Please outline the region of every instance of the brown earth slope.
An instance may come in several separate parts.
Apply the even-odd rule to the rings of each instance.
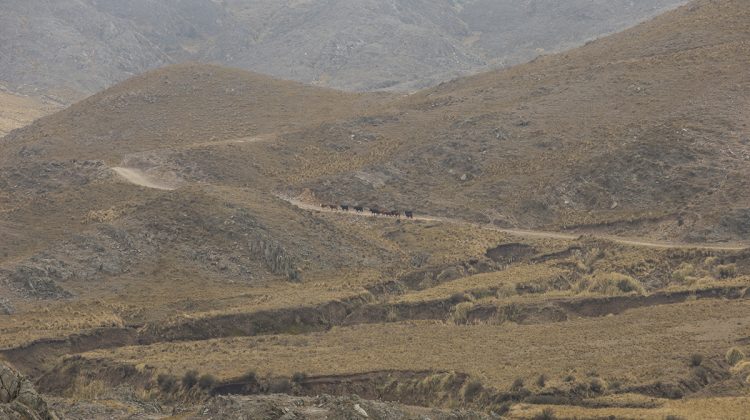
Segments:
[[[187,64],[157,70],[123,83],[0,139],[0,355],[37,380],[41,390],[65,400],[59,404],[77,413],[76,402],[115,397],[162,414],[227,394],[287,393],[296,395],[351,394],[424,406],[506,412],[524,419],[553,403],[572,416],[587,417],[615,414],[646,419],[689,413],[693,399],[725,407],[730,418],[747,399],[749,364],[740,354],[748,352],[750,253],[743,249],[684,247],[686,241],[746,240],[748,197],[745,188],[747,76],[750,5],[738,0],[698,1],[633,30],[519,67],[460,80],[409,96],[343,93],[207,65]],[[354,211],[318,211],[321,202],[416,210],[416,220],[355,216]],[[608,240],[603,233],[683,242],[680,247],[651,247]],[[178,380],[191,368],[216,376],[203,388]],[[513,235],[496,227],[546,228],[553,234]],[[283,193],[298,197],[308,208],[282,200]]]
[[[750,130],[747,112],[750,84],[747,71],[750,43],[750,7],[743,1],[698,1],[632,29],[566,53],[540,58],[529,64],[451,82],[395,102],[387,112],[369,118],[328,125],[287,137],[290,147],[301,149],[315,144],[320,153],[288,160],[286,181],[312,189],[327,200],[421,210],[426,213],[452,214],[510,226],[597,229],[697,240],[747,237],[750,232],[747,187],[747,162],[750,157]],[[299,174],[306,160],[317,164],[303,175]]]

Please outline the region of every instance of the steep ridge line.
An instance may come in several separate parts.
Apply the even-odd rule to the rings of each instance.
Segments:
[[[413,221],[432,221],[476,227],[476,228],[496,231],[519,237],[570,240],[577,240],[583,235],[557,232],[503,228],[486,224],[475,223],[453,218],[414,215]],[[697,249],[723,251],[742,251],[748,249],[750,245],[738,244],[717,245],[700,243],[691,244],[685,243],[675,243],[652,241],[641,239],[630,239],[609,235],[590,235],[595,238],[607,240],[618,244],[650,248],[671,249]],[[361,213],[340,210],[334,210],[305,202],[301,200],[278,194],[277,197],[300,209],[310,211],[325,213],[343,214],[351,216],[366,217],[384,217],[365,212]]]

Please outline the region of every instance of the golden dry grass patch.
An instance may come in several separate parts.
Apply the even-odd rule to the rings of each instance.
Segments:
[[[84,355],[93,358],[109,358],[134,364],[145,363],[166,371],[181,372],[197,367],[223,378],[231,377],[244,370],[289,375],[299,371],[311,374],[341,374],[382,370],[430,370],[467,372],[490,386],[505,389],[518,377],[534,380],[540,374],[559,379],[573,371],[581,375],[594,370],[602,377],[631,378],[631,384],[659,380],[675,380],[690,374],[690,354],[699,353],[709,357],[720,357],[733,342],[749,333],[750,303],[742,301],[698,301],[635,309],[616,316],[577,319],[566,322],[536,325],[476,325],[462,326],[441,322],[413,322],[337,327],[327,332],[294,336],[284,335],[210,340],[197,342],[167,343],[94,352]],[[713,335],[713,325],[730,325],[721,336]]]

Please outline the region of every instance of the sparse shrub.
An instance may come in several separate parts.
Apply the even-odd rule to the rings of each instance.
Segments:
[[[177,385],[177,376],[163,373],[158,375],[157,380],[157,384],[160,390],[165,393],[170,393],[174,391]]]
[[[515,379],[511,386],[510,391],[513,392],[517,392],[523,389],[524,387],[524,379],[522,378],[519,378]]]
[[[736,264],[725,264],[714,267],[712,271],[715,277],[719,279],[723,279],[732,278],[736,276],[738,271]]]
[[[745,358],[745,354],[737,347],[733,347],[726,353],[725,358],[726,362],[733,366],[737,364]]]
[[[698,366],[694,368],[692,373],[696,380],[703,384],[707,384],[709,381],[708,370],[701,366]]]
[[[198,385],[200,389],[204,390],[208,390],[212,389],[217,381],[215,377],[213,375],[209,374],[203,374],[198,380]]]
[[[196,370],[188,370],[183,376],[181,381],[184,388],[189,389],[193,388],[198,382],[199,374]]]
[[[268,389],[270,393],[279,394],[288,394],[291,390],[291,385],[290,381],[286,378],[275,378],[270,380],[269,384]]]
[[[690,366],[695,367],[697,367],[701,365],[703,361],[703,356],[700,354],[695,353],[697,354],[692,354],[690,357]]]
[[[731,368],[731,372],[734,374],[741,374],[750,373],[750,361],[744,360],[738,363]]]
[[[695,281],[695,267],[691,264],[687,263],[683,263],[676,270],[672,272],[672,279],[678,283],[683,284],[687,284],[691,283]]]
[[[543,388],[546,386],[547,378],[545,374],[540,374],[536,381],[536,385],[541,388]]]
[[[704,263],[705,266],[709,268],[711,268],[718,264],[720,262],[719,261],[718,257],[712,256],[708,256],[710,257],[705,258]]]
[[[574,374],[572,373],[568,373],[563,379],[564,382],[568,382],[568,383],[577,381],[576,380],[576,378]]]
[[[298,384],[303,382],[307,378],[307,374],[302,372],[295,372],[292,376],[292,382]]]
[[[538,414],[533,417],[534,420],[552,420],[556,419],[554,412],[551,408],[546,408],[542,410],[542,412]]]
[[[628,293],[635,292],[641,294],[645,293],[643,286],[635,279],[626,275],[618,273],[612,273],[596,272],[595,274],[584,279],[583,288],[591,292],[599,293],[607,295],[613,295],[623,293]]]
[[[472,401],[483,391],[483,386],[479,380],[473,380],[468,382],[465,386],[463,390],[463,396],[466,401]]]
[[[606,387],[605,383],[600,379],[598,378],[592,378],[589,383],[589,388],[593,393],[600,394],[604,392]]]
[[[453,322],[459,324],[466,323],[468,319],[468,315],[470,311],[473,307],[473,302],[462,302],[454,307],[450,317]]]

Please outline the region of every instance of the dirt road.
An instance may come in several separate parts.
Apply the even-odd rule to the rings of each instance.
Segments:
[[[660,242],[633,238],[625,238],[609,235],[592,235],[592,236],[625,245],[664,249],[698,249],[724,251],[738,251],[748,249],[750,245],[734,243],[720,244],[685,243]],[[466,225],[500,232],[519,237],[570,240],[577,239],[582,235],[578,234],[544,231],[502,228],[492,225],[475,223],[451,218],[415,215],[413,220],[430,221]],[[358,217],[386,217],[374,215],[368,212],[361,213],[323,208],[319,205],[304,202],[300,200],[279,195],[278,197],[299,208],[310,211],[332,213]]]
[[[665,249],[697,249],[727,251],[738,251],[748,249],[750,245],[735,243],[719,244],[685,243],[662,242],[633,238],[625,238],[609,235],[592,235],[592,236],[625,245]],[[442,217],[415,215],[413,220],[457,224],[496,231],[519,237],[556,239],[565,240],[576,240],[581,234],[519,229],[502,228],[492,225],[475,223],[462,220]],[[176,186],[154,179],[136,168],[112,167],[113,171],[130,183],[144,187],[162,190],[175,190]],[[303,210],[318,212],[333,213],[356,217],[386,217],[372,214],[370,212],[358,213],[353,211],[333,210],[329,208],[323,208],[318,204],[312,204],[298,199],[277,195],[277,197]]]
[[[150,177],[143,172],[135,168],[115,167],[110,168],[121,177],[132,184],[148,188],[163,190],[175,190],[176,187],[161,182]]]

